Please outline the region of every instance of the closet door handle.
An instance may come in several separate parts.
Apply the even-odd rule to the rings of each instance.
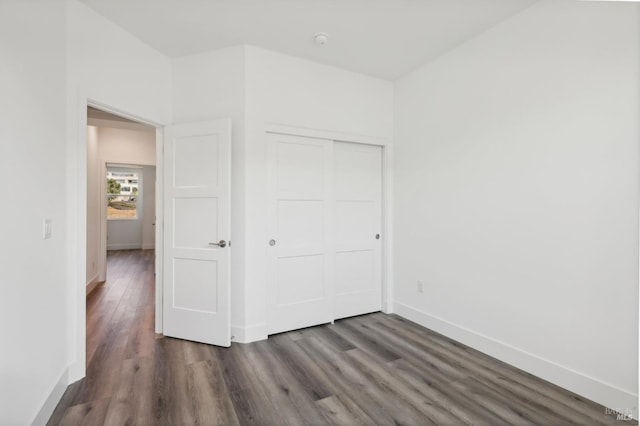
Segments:
[[[221,240],[217,243],[210,242],[209,245],[214,246],[218,246],[222,248],[224,248],[227,244],[225,240]]]

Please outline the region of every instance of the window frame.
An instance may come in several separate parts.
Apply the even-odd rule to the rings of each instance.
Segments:
[[[106,217],[107,221],[128,221],[141,220],[142,218],[139,209],[139,201],[142,191],[141,185],[142,179],[142,169],[135,172],[130,172],[114,171],[114,169],[122,169],[122,167],[107,166],[105,179],[107,183],[106,185],[107,191],[109,187],[108,182],[110,178],[118,182],[122,186],[127,184],[128,193],[112,194],[107,192],[104,196],[106,196]],[[135,216],[131,217],[116,217],[110,216],[110,209],[111,197],[121,197],[126,198],[121,202],[131,203],[135,205],[135,209],[130,209],[135,211]],[[138,182],[135,187],[131,184],[127,182],[134,180]],[[136,193],[133,192],[134,189],[138,189]],[[129,175],[131,176],[122,176],[123,174]],[[119,182],[121,179],[124,183]],[[112,173],[111,177],[108,176]]]

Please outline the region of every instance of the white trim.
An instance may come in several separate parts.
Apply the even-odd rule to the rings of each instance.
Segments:
[[[386,146],[390,143],[388,139],[374,136],[355,134],[337,131],[309,128],[273,123],[265,123],[265,133],[273,133],[322,139],[326,139],[335,141],[357,143],[382,146]]]
[[[142,245],[139,243],[123,243],[121,244],[111,244],[107,245],[107,251],[118,250],[133,250],[138,249],[138,250],[142,248]]]
[[[155,243],[151,244],[152,243],[145,243],[147,244],[143,244],[141,248],[143,250],[148,250],[155,249]]]
[[[382,286],[383,290],[382,301],[382,311],[386,313],[393,313],[393,296],[394,292],[393,273],[393,173],[393,148],[390,144],[382,147],[382,168],[382,179],[383,183],[382,194],[382,222],[383,232],[382,236],[383,240],[382,253]]]
[[[162,134],[162,124],[152,121],[93,100],[79,88],[76,99],[70,102],[77,111],[68,115],[68,128],[72,130],[67,147],[69,166],[67,170],[67,185],[69,189],[67,203],[69,213],[67,218],[69,222],[76,225],[68,227],[68,268],[71,288],[69,299],[70,318],[68,331],[69,353],[73,357],[68,368],[67,385],[86,376],[86,258],[87,176],[87,107],[91,106],[156,128],[156,146],[162,146],[162,139],[157,136]],[[162,285],[162,268],[158,268],[158,261],[162,257],[156,257],[156,314],[163,304],[158,302],[158,286]],[[162,247],[162,227],[156,226],[156,247]],[[162,212],[162,191],[156,191],[156,209]],[[156,160],[160,165],[163,159],[160,151],[156,150]],[[104,280],[103,270],[100,270],[99,279]],[[101,179],[102,185],[106,185],[105,179]],[[156,163],[157,173],[161,173],[162,166],[159,171]],[[106,220],[102,221],[106,229]],[[161,250],[156,249],[160,254]],[[162,189],[161,182],[159,188]]]
[[[87,96],[79,90],[73,106],[78,109],[74,113],[69,114],[69,129],[74,129],[70,136],[75,132],[75,138],[69,137],[68,156],[70,158],[67,176],[68,192],[68,223],[76,225],[68,227],[69,247],[69,254],[68,265],[72,288],[70,292],[70,320],[68,336],[69,340],[69,356],[75,356],[71,361],[68,371],[68,383],[74,382],[86,376],[86,254],[87,182]]]
[[[68,368],[65,368],[55,385],[45,400],[37,414],[35,416],[30,424],[35,426],[46,425],[67,388],[68,384],[68,379],[69,373]]]
[[[91,126],[100,127],[114,128],[121,129],[143,132],[148,131],[148,124],[135,123],[113,120],[94,118],[88,117],[87,124]]]
[[[100,281],[106,281],[107,277],[107,251],[112,250],[117,250],[138,249],[142,248],[142,244],[108,244],[107,240],[108,234],[108,222],[113,221],[141,221],[141,227],[144,227],[143,217],[138,212],[136,218],[107,218],[107,197],[101,197],[100,218],[100,240],[99,263]],[[106,179],[102,178],[106,176],[108,167],[113,165],[122,167],[137,168],[143,169],[146,166],[156,166],[155,164],[144,162],[136,162],[136,164],[131,164],[129,160],[100,157],[101,176],[100,181],[100,194],[106,194],[107,190],[106,185]],[[142,170],[139,181],[143,182]],[[142,196],[144,200],[144,194]]]
[[[395,302],[395,312],[401,316],[498,359],[557,385],[613,409],[618,409],[631,410],[633,418],[638,419],[638,395],[572,369],[477,332],[399,302]]]
[[[124,118],[144,124],[148,125],[155,128],[162,128],[163,124],[150,120],[144,118],[131,113],[127,112],[97,101],[85,97],[86,103],[85,108],[85,119],[86,117],[86,107],[92,107]]]
[[[163,334],[163,262],[164,220],[164,128],[156,127],[156,155],[155,210],[155,277],[155,332],[159,334]]]
[[[89,281],[86,286],[86,295],[88,296],[95,288],[100,282],[98,273],[96,273],[94,277],[90,280]]]
[[[107,223],[111,221],[140,221],[141,230],[144,226],[143,213],[143,205],[140,204],[135,217],[129,218],[107,218],[107,212],[108,206],[107,197],[101,196],[101,229],[105,231],[100,233],[100,245],[101,249],[100,256],[100,265],[103,266],[105,278],[106,280],[106,265],[107,251],[114,250],[120,250],[139,249],[143,248],[142,243],[131,243],[117,244],[113,243],[109,244],[107,241],[108,234],[107,229]],[[108,167],[120,167],[125,168],[140,169],[139,174],[140,181],[144,187],[143,166],[155,166],[155,164],[144,162],[136,162],[134,164],[127,160],[121,161],[116,159],[100,157],[100,161],[102,169],[101,178],[101,194],[106,194],[106,179],[102,178],[107,174]],[[145,195],[143,189],[140,188],[141,198],[143,201]]]
[[[243,327],[235,325],[231,325],[232,342],[237,343],[248,343],[265,340],[268,338],[267,329],[268,329],[267,324],[256,324]]]
[[[108,249],[107,244],[107,220],[108,222],[107,213],[107,202],[106,197],[102,196],[107,193],[107,183],[105,178],[107,171],[107,162],[100,158],[100,195],[100,217],[99,250],[99,260],[98,258],[100,279],[103,283],[107,278],[107,253]]]
[[[107,166],[112,167],[120,168],[143,169],[144,166],[156,166],[156,164],[146,162],[142,162],[134,161],[132,164],[131,159],[127,160],[120,159],[104,158],[99,159],[105,166],[105,171]]]

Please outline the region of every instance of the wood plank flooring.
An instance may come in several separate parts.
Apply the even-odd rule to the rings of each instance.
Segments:
[[[221,348],[154,335],[154,296],[153,251],[118,251],[108,253],[108,282],[97,287],[87,298],[87,377],[69,387],[49,421],[49,425],[216,425],[394,424],[423,425],[507,425],[630,424],[605,413],[604,407],[399,317],[378,313],[342,320],[335,323],[272,336],[266,341]]]

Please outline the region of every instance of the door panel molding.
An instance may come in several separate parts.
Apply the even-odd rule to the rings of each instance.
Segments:
[[[332,282],[333,260],[330,254],[333,246],[331,225],[332,173],[332,142],[323,139],[277,134],[269,134],[268,139],[268,192],[269,238],[276,242],[272,245],[265,241],[268,259],[267,282],[268,289],[267,310],[269,334],[325,323],[332,321]]]
[[[382,148],[378,146],[341,142],[334,142],[334,204],[335,257],[334,284],[335,288],[334,301],[334,319],[338,319],[382,310],[382,240],[376,238],[376,234],[385,236],[382,229]]]
[[[230,241],[230,180],[231,120],[217,120],[203,122],[174,125],[165,128],[164,171],[164,278],[163,301],[163,333],[167,336],[228,347],[231,339],[230,310],[230,247],[216,244],[221,240]]]
[[[330,322],[336,319],[384,309],[382,285],[384,281],[382,268],[384,239],[376,239],[375,234],[386,234],[383,223],[383,150],[380,145],[351,143],[289,134],[267,133],[269,167],[268,194],[268,235],[276,244],[267,248],[268,265],[267,292],[268,334]],[[360,262],[355,268],[353,262]]]

